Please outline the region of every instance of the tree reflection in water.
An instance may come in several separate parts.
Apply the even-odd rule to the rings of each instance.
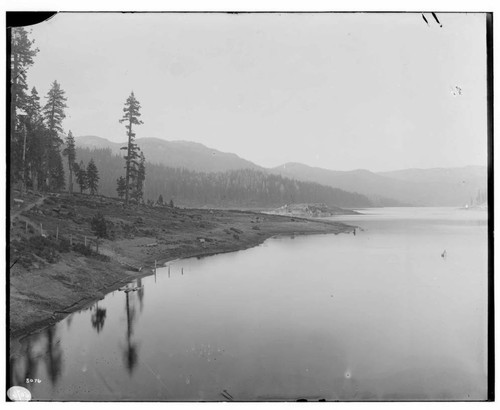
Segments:
[[[102,308],[99,307],[97,302],[93,307],[93,312],[91,316],[91,322],[92,326],[99,334],[102,329],[103,329],[105,320],[106,318],[106,309]]]
[[[124,353],[125,366],[131,375],[134,370],[138,361],[138,347],[136,343],[132,341],[133,329],[133,325],[136,318],[136,314],[134,304],[130,302],[131,296],[129,296],[129,293],[125,293],[126,299],[127,330],[126,335],[126,347]]]
[[[74,314],[72,314],[68,316],[66,320],[67,328],[69,329],[71,326],[72,321],[74,316]]]
[[[39,377],[38,370],[39,361],[41,356],[35,353],[35,346],[40,338],[40,334],[28,338],[25,346],[19,354],[11,357],[10,360],[10,386],[26,386],[26,379],[30,378],[31,379]]]
[[[139,288],[137,292],[139,300],[140,306],[140,311],[142,314],[144,303],[144,288],[142,285],[142,278],[138,278],[140,279],[137,279],[137,287]]]
[[[52,326],[46,329],[45,333],[47,340],[47,348],[46,353],[44,358],[46,363],[47,372],[52,385],[56,384],[61,374],[63,358],[62,349],[61,350],[60,340],[56,338],[56,327]]]

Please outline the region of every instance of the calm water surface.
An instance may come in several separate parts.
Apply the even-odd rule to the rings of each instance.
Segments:
[[[141,290],[128,293],[116,290],[94,305],[23,341],[21,355],[11,360],[11,384],[29,387],[34,400],[164,400],[185,401],[326,399],[331,400],[477,400],[486,398],[487,365],[487,215],[485,211],[432,208],[387,208],[362,210],[367,215],[336,218],[360,227],[356,234],[325,235],[272,239],[257,247],[240,252],[173,262],[153,275],[134,282]]]

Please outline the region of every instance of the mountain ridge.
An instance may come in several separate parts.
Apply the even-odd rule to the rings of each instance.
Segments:
[[[400,202],[417,206],[462,206],[466,203],[480,191],[487,191],[487,168],[479,166],[469,166],[450,168],[408,169],[375,173],[367,170],[337,171],[295,163],[286,163],[272,169],[281,175],[305,181],[313,181],[325,185],[363,194],[374,200],[378,197],[390,198]]]
[[[348,171],[340,171],[311,166],[297,162],[290,162],[271,168],[262,167],[235,154],[224,152],[208,147],[201,143],[181,140],[169,141],[154,137],[138,138],[136,142],[143,151],[148,162],[200,172],[222,172],[243,169],[249,169],[279,175],[300,181],[311,182],[366,196],[377,206],[462,206],[476,196],[479,191],[487,191],[487,168],[475,165],[449,168],[440,167],[432,168],[410,168],[391,171],[375,172],[361,168]],[[123,152],[119,149],[127,143],[115,143],[99,136],[80,136],[75,138],[77,146],[88,148],[110,148],[113,153],[123,156]]]
[[[181,140],[175,141],[168,141],[153,137],[137,138],[136,143],[144,153],[148,162],[189,169],[201,172],[221,172],[245,168],[263,171],[264,168],[238,156],[237,154],[224,152],[211,148],[207,147],[201,143]],[[83,148],[110,148],[114,154],[123,155],[120,151],[121,147],[126,146],[126,142],[120,143],[112,142],[104,138],[96,136],[80,136],[75,138],[76,145]]]

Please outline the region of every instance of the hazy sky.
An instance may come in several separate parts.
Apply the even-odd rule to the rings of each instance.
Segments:
[[[154,137],[170,140],[187,140],[199,142],[222,151],[233,152],[260,165],[270,167],[291,161],[337,170],[364,169],[379,171],[414,167],[421,168],[472,165],[486,165],[487,151],[486,118],[486,79],[485,16],[481,14],[438,14],[442,27],[428,13],[426,25],[420,14],[138,14],[97,13],[93,14],[59,14],[49,21],[30,28],[40,51],[28,73],[29,86],[36,86],[41,96],[45,96],[53,79],[60,83],[68,98],[67,118],[63,125],[75,135],[97,135],[116,142],[126,140],[125,127],[118,122],[126,99],[132,89],[141,104],[143,125],[137,128],[137,137]]]

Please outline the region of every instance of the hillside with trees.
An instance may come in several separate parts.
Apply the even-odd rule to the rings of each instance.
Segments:
[[[298,181],[280,176],[250,169],[242,169],[223,172],[210,173],[198,172],[179,168],[167,167],[163,165],[146,163],[148,171],[147,178],[144,182],[144,201],[157,202],[160,196],[166,202],[172,200],[175,205],[194,207],[223,207],[259,208],[276,207],[289,203],[303,203],[307,202],[324,203],[329,205],[350,208],[372,206],[371,202],[365,196],[313,183]],[[123,175],[123,159],[118,155],[113,155],[111,149],[92,149],[76,147],[77,156],[84,161],[89,161],[92,157],[100,173],[100,194],[114,197],[118,196],[117,190],[118,186],[117,182]],[[122,191],[126,190],[121,179]]]

